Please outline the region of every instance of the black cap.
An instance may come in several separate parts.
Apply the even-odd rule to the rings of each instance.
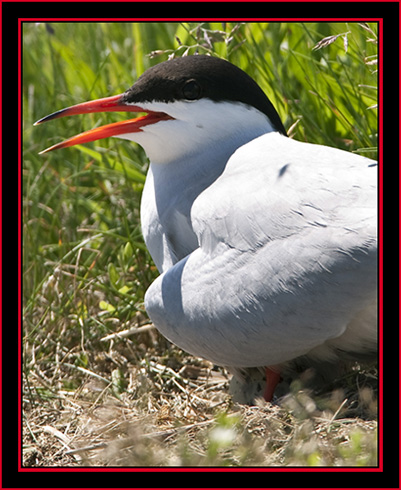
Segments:
[[[139,77],[135,84],[123,94],[122,101],[134,104],[139,104],[145,102],[172,102],[182,100],[195,100],[203,98],[208,98],[216,102],[226,101],[231,102],[240,102],[256,108],[268,117],[275,130],[285,135],[287,135],[279,116],[271,102],[256,82],[242,70],[229,62],[219,58],[205,55],[193,55],[162,62],[148,69],[143,75]]]

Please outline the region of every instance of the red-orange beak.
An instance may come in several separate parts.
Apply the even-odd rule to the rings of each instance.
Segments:
[[[138,106],[129,104],[123,101],[123,95],[117,95],[75,105],[61,110],[47,116],[37,121],[34,125],[38,125],[49,120],[71,115],[100,112],[146,112],[146,115],[136,118],[110,124],[89,130],[50,147],[40,152],[41,155],[50,151],[90,142],[108,137],[141,131],[144,126],[164,120],[173,119],[172,117],[162,112],[156,112],[148,111]]]

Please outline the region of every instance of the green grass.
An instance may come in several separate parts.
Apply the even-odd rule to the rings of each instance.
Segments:
[[[139,218],[139,205],[148,163],[143,150],[135,144],[113,138],[40,156],[38,152],[59,141],[87,129],[123,118],[121,114],[94,114],[56,120],[37,127],[32,126],[37,119],[57,110],[79,102],[120,93],[127,89],[144,70],[172,55],[179,56],[197,51],[223,57],[242,68],[258,82],[274,104],[291,136],[299,140],[342,148],[375,158],[377,153],[377,65],[377,28],[375,24],[341,23],[205,23],[57,23],[45,24],[25,23],[23,29],[23,139],[24,151],[23,174],[23,280],[25,397],[28,409],[35,410],[47,399],[51,404],[65,392],[76,393],[85,385],[91,372],[111,381],[118,367],[122,385],[129,391],[132,369],[145,369],[156,384],[149,362],[155,359],[174,369],[187,362],[181,353],[153,331],[130,340],[100,341],[104,336],[148,322],[143,310],[143,295],[157,273],[142,239]],[[319,41],[332,35],[319,49]]]

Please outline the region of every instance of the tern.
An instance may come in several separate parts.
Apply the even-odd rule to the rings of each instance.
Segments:
[[[95,128],[50,147],[42,153],[113,136],[136,142],[143,147],[150,161],[141,203],[141,223],[144,240],[160,274],[145,293],[145,307],[156,328],[169,340],[191,354],[205,358],[241,377],[252,367],[266,370],[265,400],[271,400],[282,371],[288,364],[298,359],[337,363],[343,360],[372,355],[377,351],[377,162],[339,149],[296,141],[288,137],[277,112],[258,84],[242,70],[227,61],[207,55],[193,55],[162,62],[148,69],[125,93],[75,105],[40,119],[35,124],[70,115],[110,111],[146,113],[139,117]]]

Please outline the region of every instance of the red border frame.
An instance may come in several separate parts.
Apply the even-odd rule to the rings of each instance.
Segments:
[[[248,472],[252,473],[271,472],[383,472],[383,395],[382,391],[383,383],[383,303],[379,300],[379,429],[378,433],[379,457],[378,467],[373,468],[365,467],[247,467],[240,468],[206,467],[163,467],[159,468],[151,467],[65,467],[27,468],[22,466],[20,450],[18,456],[18,471],[23,472],[125,472],[211,472]],[[347,17],[329,18],[309,18],[224,18],[224,21],[239,21],[252,22],[276,21],[355,22],[377,22],[379,26],[379,61],[378,65],[379,81],[378,113],[379,151],[379,284],[379,299],[382,299],[383,287],[383,193],[382,189],[383,177],[383,18],[351,18]],[[199,21],[222,21],[222,18],[192,18],[188,19],[176,18],[92,18],[60,18],[56,17],[42,18],[26,18],[20,17],[18,21],[18,93],[22,94],[22,47],[21,43],[22,35],[22,22],[135,22],[147,21],[162,22]],[[18,213],[20,221],[22,214],[21,206],[22,198],[21,172],[22,164],[22,103],[20,95],[18,102],[19,123],[18,140],[18,159],[19,163],[18,180],[19,193],[18,208]],[[22,448],[22,421],[19,416],[18,447]],[[19,258],[22,251],[21,220],[18,227]],[[19,406],[21,408],[22,379],[20,374],[18,390]],[[18,372],[22,364],[22,353],[20,348],[18,352]],[[22,319],[19,317],[19,346],[21,346]],[[21,313],[21,293],[19,290],[18,303],[19,310]],[[106,2],[109,0],[88,0],[92,2]],[[21,277],[21,262],[18,266],[19,277]],[[376,0],[355,0],[362,3]],[[80,0],[67,0],[72,3],[79,3]],[[186,3],[191,0],[177,0]],[[121,0],[131,4],[131,0]],[[38,0],[25,0],[34,3]],[[54,3],[54,0],[42,0],[47,1]],[[255,0],[261,3],[265,0]],[[160,0],[167,3],[169,0]],[[322,0],[311,0],[318,2]],[[233,0],[239,2],[242,0]]]

